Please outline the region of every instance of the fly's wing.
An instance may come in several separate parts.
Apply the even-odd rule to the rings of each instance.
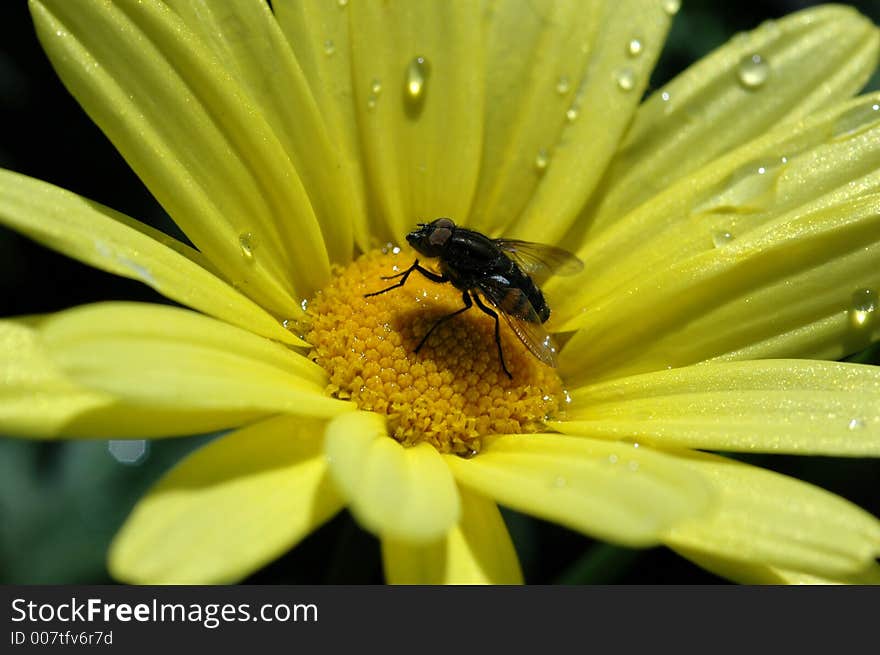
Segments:
[[[479,283],[478,287],[483,296],[496,308],[520,340],[534,356],[544,363],[555,368],[557,364],[557,346],[550,334],[545,330],[533,306],[524,293],[520,289],[501,286],[489,278]]]
[[[553,275],[573,275],[579,273],[583,268],[583,263],[578,257],[564,249],[543,244],[511,239],[494,239],[495,245],[517,263],[522,271],[539,283]]]

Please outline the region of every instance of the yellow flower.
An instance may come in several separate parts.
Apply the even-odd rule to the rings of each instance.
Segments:
[[[2,322],[2,431],[32,437],[157,437],[233,429],[180,463],[142,499],[111,546],[110,569],[121,580],[152,583],[236,581],[284,552],[345,506],[381,540],[386,576],[390,582],[520,582],[519,563],[496,502],[621,545],[667,545],[702,566],[735,580],[757,582],[863,581],[877,578],[880,521],[845,500],[794,479],[703,451],[877,456],[880,452],[880,369],[831,361],[877,341],[880,237],[880,95],[847,99],[862,87],[878,60],[878,31],[854,10],[828,6],[793,15],[736,38],[639,104],[677,3],[668,1],[562,2],[297,2],[154,0],[30,0],[38,34],[60,77],[198,249],[188,247],[106,207],[13,172],[0,173],[0,218],[6,225],[93,266],[143,282],[190,309],[134,303],[104,303]],[[414,224],[440,215],[486,233],[563,245],[587,263],[583,274],[548,281],[552,330],[565,335],[558,380],[504,331],[502,342],[514,379],[500,375],[490,319],[474,310],[448,324],[418,355],[409,347],[431,316],[457,298],[454,289],[411,278],[403,289],[364,299],[412,253],[375,247],[400,240]]]

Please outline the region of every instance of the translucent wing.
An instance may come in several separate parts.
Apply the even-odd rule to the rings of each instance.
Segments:
[[[580,272],[583,268],[583,263],[578,257],[564,249],[543,244],[510,239],[494,239],[495,245],[513,259],[523,271],[538,282],[553,275],[573,275]]]
[[[552,337],[544,328],[533,306],[526,296],[520,289],[503,287],[489,280],[485,280],[479,284],[479,289],[483,295],[499,312],[517,336],[533,355],[546,364],[555,368],[557,364],[556,356],[558,348]]]

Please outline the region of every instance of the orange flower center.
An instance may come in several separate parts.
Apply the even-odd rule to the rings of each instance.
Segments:
[[[475,306],[438,326],[416,353],[417,346],[438,320],[463,307],[462,293],[450,284],[435,283],[414,272],[403,286],[369,298],[364,295],[385,289],[398,281],[381,279],[407,269],[417,257],[413,250],[389,247],[365,254],[346,267],[335,269],[332,282],[307,305],[310,324],[305,337],[313,346],[312,358],[329,373],[328,394],[354,402],[361,409],[386,415],[390,434],[405,446],[425,441],[434,445],[440,452],[469,456],[479,452],[482,437],[490,434],[536,432],[544,420],[557,415],[564,392],[556,371],[536,360],[502,320],[501,345],[511,380],[503,371],[495,339],[495,321]]]

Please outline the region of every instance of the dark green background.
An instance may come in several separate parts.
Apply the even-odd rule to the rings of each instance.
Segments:
[[[119,465],[109,454],[106,441],[39,443],[0,438],[0,583],[110,583],[104,564],[105,547],[138,497],[176,460],[211,437],[156,441],[142,466]],[[38,45],[23,0],[8,0],[0,6],[0,165],[65,187],[178,235],[175,227],[118,154],[63,88]],[[662,548],[636,552],[600,544],[557,526],[513,513],[506,514],[529,583],[703,583],[722,582]],[[163,302],[161,297],[138,283],[104,274],[47,250],[0,227],[0,316],[54,311],[82,303],[111,299],[131,299]],[[271,583],[382,582],[378,544],[343,513],[285,557],[251,577],[250,582]],[[736,32],[817,2],[776,1],[734,3],[685,0],[652,83],[657,87]],[[852,460],[814,457],[764,456],[749,459],[827,488],[880,515],[880,464],[875,460]],[[880,24],[880,1],[852,3]],[[862,361],[880,362],[876,348],[862,356]],[[880,88],[876,74],[870,88]]]

